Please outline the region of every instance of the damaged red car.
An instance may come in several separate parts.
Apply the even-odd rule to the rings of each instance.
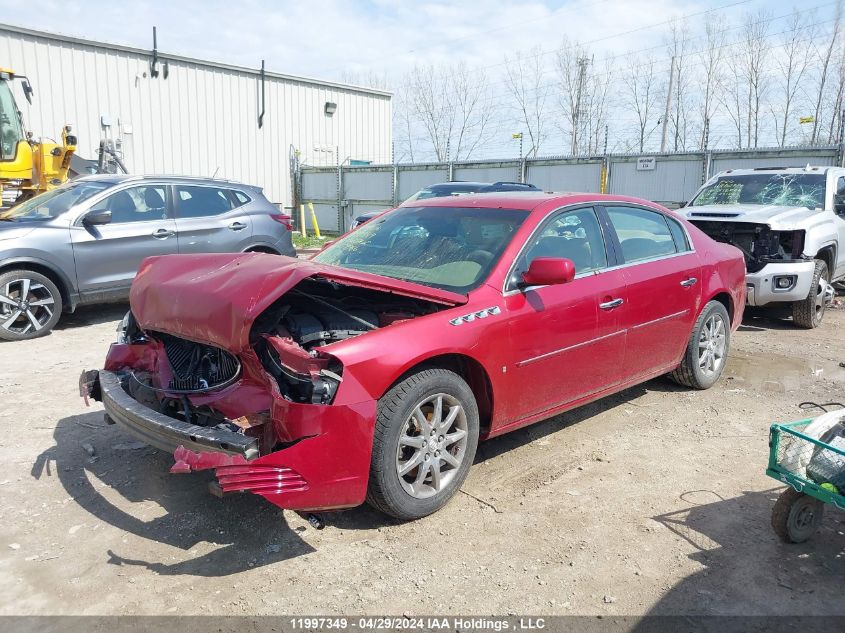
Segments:
[[[338,240],[308,261],[257,253],[151,257],[143,263],[131,289],[131,308],[101,370],[82,373],[83,394],[104,403],[106,419],[151,445],[174,454],[173,472],[214,469],[219,492],[253,492],[283,508],[312,512],[353,507],[366,501],[392,516],[411,520],[437,511],[459,490],[473,461],[478,441],[511,431],[664,374],[691,388],[706,389],[719,378],[727,358],[731,331],[740,323],[745,302],[745,262],[739,250],[716,241],[660,206],[637,199],[595,194],[510,193],[434,199],[390,211]]]

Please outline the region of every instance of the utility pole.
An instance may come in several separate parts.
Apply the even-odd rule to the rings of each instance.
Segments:
[[[571,155],[575,156],[578,152],[578,132],[581,121],[581,106],[583,87],[586,77],[586,72],[589,61],[587,58],[583,57],[577,60],[578,68],[579,66],[575,105],[573,113],[573,122]]]
[[[670,70],[670,75],[665,110],[663,121],[661,146],[660,150],[662,154],[666,150],[669,118],[672,102],[675,72],[675,63],[676,57],[672,55]]]

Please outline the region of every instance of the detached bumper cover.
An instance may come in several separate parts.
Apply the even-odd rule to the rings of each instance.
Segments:
[[[207,428],[187,423],[170,417],[153,410],[139,403],[126,393],[121,386],[120,379],[115,373],[103,370],[97,372],[101,397],[107,414],[116,425],[148,444],[165,451],[173,453],[181,446],[196,452],[212,451],[251,460],[258,457],[259,452],[257,439],[226,430]]]
[[[774,263],[767,264],[760,271],[746,274],[747,295],[747,304],[753,306],[761,306],[775,302],[787,302],[803,300],[809,295],[815,268],[815,262],[811,260],[804,262]],[[787,289],[779,289],[775,287],[775,277],[788,276],[796,278],[794,284]]]

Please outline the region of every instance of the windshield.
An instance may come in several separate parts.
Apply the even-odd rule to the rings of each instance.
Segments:
[[[110,187],[111,183],[92,181],[84,181],[66,185],[41,194],[0,213],[0,220],[22,222],[43,221],[54,219],[75,205]]]
[[[705,186],[692,202],[690,206],[743,204],[789,206],[804,206],[812,209],[823,208],[826,176],[822,174],[788,173],[754,174],[720,176],[714,183]]]
[[[20,120],[16,106],[11,92],[10,83],[4,80],[0,80],[0,160],[10,160],[14,158],[18,142],[23,139],[23,134]]]
[[[385,276],[464,294],[479,286],[487,277],[516,231],[527,216],[527,211],[482,208],[428,207],[401,207],[367,223],[315,256],[314,261]]]

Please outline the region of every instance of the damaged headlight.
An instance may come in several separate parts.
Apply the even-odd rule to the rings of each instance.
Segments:
[[[116,328],[117,333],[116,340],[117,344],[122,344],[139,343],[144,337],[131,311],[128,311]]]
[[[342,380],[342,366],[336,362],[332,363],[326,359],[310,358],[312,366],[295,369],[282,362],[278,351],[263,340],[255,349],[264,368],[276,379],[281,393],[285,398],[294,402],[316,404],[331,404]]]

